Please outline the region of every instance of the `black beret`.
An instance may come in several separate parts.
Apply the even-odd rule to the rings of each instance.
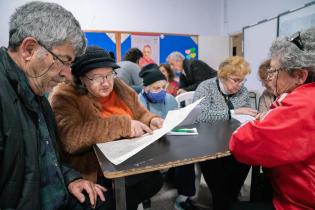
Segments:
[[[97,46],[88,46],[85,53],[80,56],[77,57],[71,67],[72,69],[72,74],[77,77],[79,77],[94,69],[98,68],[107,67],[111,67],[114,69],[119,68],[119,67],[112,58],[109,53],[104,50],[104,49]]]
[[[141,70],[139,74],[140,77],[143,78],[143,84],[144,86],[148,86],[152,84],[157,81],[164,80],[166,80],[166,78],[161,72],[158,65],[156,64],[147,64],[149,65],[145,65]]]

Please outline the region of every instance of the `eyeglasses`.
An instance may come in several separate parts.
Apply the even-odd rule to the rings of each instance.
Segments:
[[[38,44],[44,48],[46,50],[52,55],[54,60],[58,60],[61,64],[67,67],[69,67],[73,64],[72,63],[71,61],[65,61],[63,60],[58,56],[50,50],[44,45],[40,42],[38,40]]]
[[[116,72],[111,73],[113,74],[105,75],[99,75],[92,78],[89,78],[86,74],[85,76],[86,78],[95,83],[101,84],[102,82],[107,81],[112,81],[116,76],[117,75]]]
[[[239,79],[228,77],[227,78],[234,83],[239,85],[243,85],[247,80],[246,78],[242,79]]]
[[[272,68],[267,69],[267,78],[273,77],[276,73],[280,71],[285,70],[283,67],[281,67],[277,69],[270,69]]]
[[[300,50],[304,51],[304,45],[300,36],[300,32],[297,32],[293,34],[288,40],[290,42],[296,45]]]

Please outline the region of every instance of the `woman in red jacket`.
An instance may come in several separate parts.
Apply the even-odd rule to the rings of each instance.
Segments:
[[[235,131],[231,138],[230,145],[230,149],[236,159],[247,164],[260,165],[269,169],[269,174],[272,184],[274,193],[272,203],[268,204],[264,204],[264,208],[254,203],[242,204],[234,209],[265,209],[288,210],[299,210],[303,209],[308,210],[315,210],[315,107],[315,85],[314,81],[315,61],[315,27],[305,31],[296,33],[291,38],[279,38],[274,41],[270,49],[271,55],[271,66],[268,72],[268,78],[272,80],[272,87],[274,94],[278,97],[267,113],[261,114],[255,120],[245,124]]]

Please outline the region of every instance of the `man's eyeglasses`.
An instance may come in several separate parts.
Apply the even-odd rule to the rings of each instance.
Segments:
[[[234,83],[239,85],[243,85],[247,80],[246,78],[242,79],[236,79],[231,77],[227,77],[228,79]]]
[[[294,44],[301,50],[303,51],[304,49],[304,45],[300,36],[300,32],[297,32],[295,33],[287,40]]]
[[[44,48],[46,50],[52,55],[54,60],[58,60],[61,64],[67,67],[69,67],[73,64],[72,63],[71,61],[65,61],[63,60],[58,56],[50,50],[44,45],[40,42],[37,43]]]
[[[106,75],[102,75],[96,76],[92,78],[89,78],[86,74],[85,76],[86,78],[95,83],[101,84],[102,82],[107,81],[112,81],[116,76],[117,75],[116,72],[111,73],[113,74]]]

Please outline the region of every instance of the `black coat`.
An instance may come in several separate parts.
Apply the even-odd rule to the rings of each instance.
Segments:
[[[30,107],[25,104],[20,96],[20,85],[17,79],[16,71],[20,71],[18,67],[7,53],[5,48],[1,48],[0,51],[0,210],[8,209],[31,210],[40,210],[40,172],[38,160],[39,158],[39,148],[37,122],[38,121],[36,112]],[[42,105],[45,119],[56,150],[56,142],[53,140],[57,139],[56,126],[56,122],[48,101],[45,97],[40,97],[39,101]],[[80,175],[75,171],[59,163],[63,176],[64,181],[67,186],[73,180],[80,178]]]
[[[183,62],[183,66],[184,74],[181,74],[180,79],[180,88],[181,88],[187,91],[195,91],[199,84],[203,81],[217,76],[217,71],[212,68],[201,60],[188,59],[184,59]]]

